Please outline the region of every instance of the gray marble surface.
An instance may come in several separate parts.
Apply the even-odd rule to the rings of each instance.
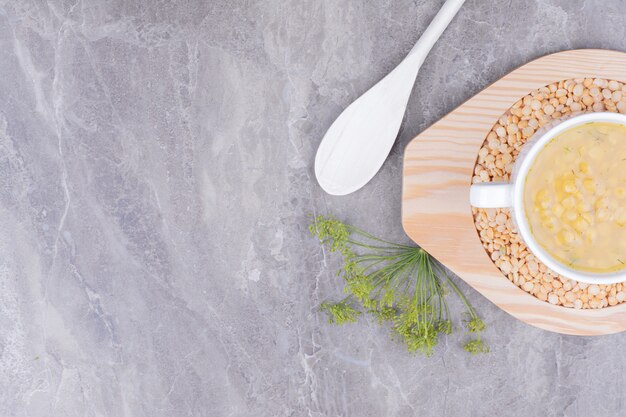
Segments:
[[[344,328],[329,326],[317,309],[320,301],[340,296],[342,286],[333,273],[338,259],[322,251],[305,230],[311,213],[330,213],[387,238],[406,242],[400,223],[401,161],[403,148],[411,138],[466,99],[517,66],[551,51],[588,47],[625,50],[624,6],[622,0],[468,1],[423,65],[397,144],[379,175],[361,191],[346,197],[329,197],[318,188],[311,170],[315,150],[326,129],[343,108],[401,60],[443,1],[439,0],[354,0],[64,1],[0,0],[0,416],[539,416],[623,416],[626,391],[624,376],[626,334],[589,338],[555,335],[520,323],[460,282],[486,321],[491,354],[471,358],[462,351],[458,335],[444,340],[430,359],[410,355],[382,329],[366,319]]]

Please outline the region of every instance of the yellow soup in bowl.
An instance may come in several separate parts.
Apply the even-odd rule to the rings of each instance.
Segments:
[[[591,122],[565,131],[553,138],[537,155],[526,177],[524,187],[524,208],[530,230],[538,244],[552,257],[559,262],[577,270],[598,273],[614,272],[626,269],[626,126],[605,122]]]

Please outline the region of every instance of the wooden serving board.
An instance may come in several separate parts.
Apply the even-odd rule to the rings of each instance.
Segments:
[[[505,277],[493,263],[482,245],[475,226],[469,201],[469,189],[478,152],[487,134],[499,117],[521,98],[533,90],[564,79],[593,77],[626,81],[626,53],[605,50],[586,49],[561,52],[539,58],[515,70],[477,94],[412,140],[405,149],[403,173],[402,224],[408,236],[470,285],[498,306],[520,320],[543,329],[566,334],[581,335],[597,335],[614,333],[626,330],[626,303],[595,310],[579,310],[550,304],[540,300],[519,288]]]

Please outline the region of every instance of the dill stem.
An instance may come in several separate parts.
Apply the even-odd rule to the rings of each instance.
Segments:
[[[473,308],[467,299],[453,281],[445,274],[446,279],[447,283],[451,286],[456,293],[463,302],[472,318],[477,318],[477,316]]]
[[[346,225],[346,229],[352,232],[372,240],[392,246],[402,248],[415,249],[415,247],[391,242],[378,238],[368,233],[363,230],[356,227],[350,225]]]

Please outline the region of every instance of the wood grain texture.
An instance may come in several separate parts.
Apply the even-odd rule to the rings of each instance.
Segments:
[[[469,198],[469,189],[477,154],[487,134],[497,119],[519,99],[533,90],[557,81],[572,78],[596,77],[626,81],[626,53],[605,50],[585,49],[561,52],[539,58],[513,71],[470,99],[412,140],[405,149],[403,173],[402,225],[409,237],[496,305],[520,320],[543,329],[572,335],[597,335],[614,333],[626,330],[626,303],[597,310],[579,310],[549,304],[523,291],[506,278],[493,263],[482,245],[474,224]]]

